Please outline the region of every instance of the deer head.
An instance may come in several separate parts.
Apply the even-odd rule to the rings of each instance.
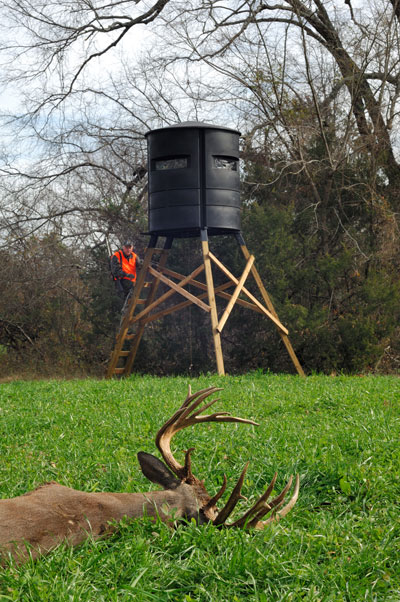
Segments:
[[[236,506],[239,500],[243,498],[241,491],[249,462],[246,464],[227,502],[221,510],[217,510],[217,503],[225,492],[227,485],[227,480],[225,474],[223,484],[219,491],[212,497],[208,493],[202,481],[195,477],[192,471],[191,454],[193,448],[188,449],[185,453],[185,462],[183,466],[176,460],[171,451],[170,443],[174,435],[181,430],[190,426],[207,422],[232,422],[248,424],[258,426],[258,423],[251,420],[235,417],[226,412],[218,412],[208,415],[201,415],[219,399],[215,399],[202,405],[205,399],[221,389],[214,387],[210,387],[192,394],[190,384],[189,391],[184,402],[171,418],[161,427],[156,436],[156,444],[161,453],[165,463],[173,474],[179,479],[178,483],[189,485],[197,502],[199,518],[200,522],[212,522],[215,526],[224,527],[254,528],[261,529],[270,523],[284,517],[293,507],[297,501],[299,490],[299,478],[297,474],[293,493],[289,501],[285,504],[286,497],[292,485],[292,476],[278,496],[267,502],[275,485],[277,473],[275,473],[265,492],[261,495],[249,510],[233,523],[226,522]],[[148,469],[148,465],[143,461],[145,456],[157,460],[154,456],[139,451],[138,457],[143,473],[150,480],[162,484]],[[260,520],[270,512],[271,516],[265,520]],[[160,462],[161,466],[165,469],[164,465]]]
[[[48,483],[19,497],[0,500],[0,551],[2,555],[8,554],[20,561],[46,553],[63,541],[71,545],[78,545],[90,535],[95,539],[115,530],[115,524],[124,518],[137,518],[146,515],[160,518],[169,524],[180,518],[193,519],[200,523],[210,522],[217,527],[256,528],[261,529],[273,521],[278,520],[287,514],[296,502],[299,490],[299,478],[297,475],[292,497],[285,503],[286,497],[292,485],[292,477],[278,496],[268,502],[276,480],[276,473],[266,490],[242,516],[231,523],[226,523],[242,496],[241,491],[248,464],[244,468],[225,505],[218,511],[217,504],[226,490],[227,482],[225,475],[222,487],[214,496],[210,496],[205,488],[204,483],[194,476],[191,465],[191,448],[186,451],[184,465],[180,464],[172,454],[170,444],[174,435],[184,428],[206,422],[232,422],[257,425],[254,421],[234,417],[224,411],[203,415],[218,399],[202,403],[212,394],[221,389],[210,387],[193,394],[189,386],[189,392],[183,404],[157,433],[156,444],[162,455],[165,464],[151,454],[139,451],[138,458],[143,474],[151,481],[161,485],[163,490],[144,493],[88,493],[63,486],[56,483]],[[263,520],[268,513],[270,518]]]

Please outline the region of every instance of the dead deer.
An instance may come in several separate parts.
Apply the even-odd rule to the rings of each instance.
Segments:
[[[151,481],[160,485],[164,490],[144,493],[88,493],[63,486],[54,482],[47,483],[30,492],[16,498],[0,500],[0,549],[5,556],[10,555],[20,562],[45,554],[62,542],[75,546],[82,542],[90,536],[96,539],[112,532],[123,518],[136,518],[147,515],[171,524],[180,519],[195,519],[198,524],[209,522],[220,528],[234,527],[263,529],[266,525],[285,516],[292,508],[296,502],[299,490],[299,479],[297,475],[292,497],[284,506],[285,498],[292,485],[292,477],[278,496],[267,502],[275,484],[276,473],[265,491],[246,513],[230,524],[226,522],[242,495],[241,491],[248,465],[246,464],[228,500],[222,509],[218,510],[216,504],[225,492],[227,481],[225,474],[222,486],[213,497],[208,494],[202,482],[193,475],[191,465],[191,448],[185,452],[185,461],[183,466],[174,458],[170,447],[171,439],[178,431],[193,425],[208,422],[232,422],[257,425],[254,421],[231,416],[228,412],[217,412],[210,415],[202,415],[217,399],[202,404],[207,397],[221,389],[210,387],[192,394],[190,387],[187,397],[182,405],[157,433],[156,444],[166,464],[150,454],[139,451],[138,458],[143,474]],[[275,511],[268,519],[262,520],[270,511]]]

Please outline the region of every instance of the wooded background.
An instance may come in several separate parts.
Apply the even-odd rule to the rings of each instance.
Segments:
[[[1,6],[1,58],[0,247],[0,375],[31,374],[102,374],[113,346],[121,305],[109,274],[107,240],[115,251],[126,237],[133,238],[140,256],[147,244],[147,190],[145,131],[195,119],[241,130],[241,187],[243,235],[263,280],[305,370],[328,372],[398,371],[400,366],[400,280],[399,273],[400,149],[400,0],[283,0],[277,5],[257,1],[181,0],[138,1],[128,0],[43,1],[7,0]],[[209,318],[194,306],[148,326],[134,369],[161,374],[208,372],[215,369]],[[273,324],[256,314],[236,307],[222,335],[226,369],[232,373],[260,368],[283,372],[294,370]],[[176,240],[169,263],[185,274],[198,265],[200,249],[197,240]],[[210,239],[213,252],[237,275],[244,266],[236,242],[226,236]]]

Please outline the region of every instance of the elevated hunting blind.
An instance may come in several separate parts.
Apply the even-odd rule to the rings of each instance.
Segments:
[[[225,374],[220,335],[236,303],[268,317],[275,325],[298,373],[305,376],[288,337],[288,331],[281,323],[254,264],[254,256],[249,253],[240,230],[239,132],[233,129],[199,122],[186,122],[152,130],[146,133],[148,152],[148,214],[150,239],[139,275],[119,332],[108,367],[107,378],[116,374],[127,375],[131,372],[141,338],[147,323],[188,306],[194,304],[210,314],[218,374]],[[174,238],[198,237],[201,242],[203,261],[191,274],[185,276],[165,267]],[[209,236],[230,235],[235,237],[247,263],[240,278],[236,278],[209,249]],[[244,286],[250,272],[258,287],[263,303]],[[163,309],[158,309],[162,303],[177,293],[186,300]],[[213,268],[221,271],[227,279],[224,284],[214,287]],[[197,296],[184,289],[189,284],[203,292]],[[168,291],[156,297],[160,282],[167,286]],[[227,301],[226,307],[219,311],[216,298]],[[156,248],[159,237],[165,237],[164,248]],[[156,269],[153,262],[155,254],[159,257]],[[197,279],[204,271],[204,280]]]
[[[227,233],[240,230],[239,131],[197,122],[187,122],[178,125],[150,131],[146,134],[148,149],[149,232],[166,236],[198,236],[199,231],[207,228],[209,235]]]

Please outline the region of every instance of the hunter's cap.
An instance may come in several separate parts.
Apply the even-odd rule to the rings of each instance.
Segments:
[[[123,244],[123,246],[128,247],[133,247],[134,245],[133,246],[133,241],[128,239],[129,240],[126,240]]]

